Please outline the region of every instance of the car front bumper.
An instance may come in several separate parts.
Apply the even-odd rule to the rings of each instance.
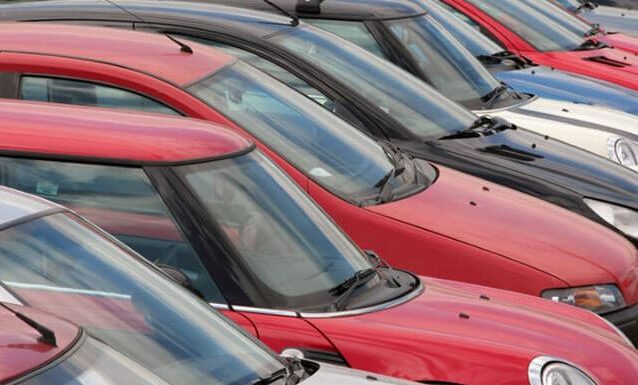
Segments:
[[[606,319],[617,327],[631,340],[634,345],[638,347],[638,304],[612,313],[604,315],[605,320]]]

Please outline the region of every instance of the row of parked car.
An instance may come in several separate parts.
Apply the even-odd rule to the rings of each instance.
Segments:
[[[638,129],[638,26],[635,12],[614,1],[600,8],[589,2],[553,0],[52,0],[0,2],[0,305],[0,384],[162,385],[363,384],[514,385],[626,385],[638,383]]]

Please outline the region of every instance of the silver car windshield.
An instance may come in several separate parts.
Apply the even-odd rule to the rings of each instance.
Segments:
[[[530,6],[543,15],[549,18],[561,26],[578,35],[585,36],[589,34],[592,27],[590,24],[565,10],[565,9],[551,1],[543,0],[520,0],[525,4]]]
[[[439,138],[455,133],[468,127],[476,120],[476,116],[461,106],[449,100],[419,79],[388,62],[343,39],[310,26],[303,26],[271,37],[271,41],[319,67],[329,75],[358,92],[417,136],[427,139]]]
[[[91,334],[170,384],[181,385],[211,384],[216,385],[246,385],[283,367],[273,354],[189,292],[175,284],[123,246],[71,214],[59,213],[32,220],[0,231],[0,279],[5,287],[26,305],[41,309],[82,326]]]

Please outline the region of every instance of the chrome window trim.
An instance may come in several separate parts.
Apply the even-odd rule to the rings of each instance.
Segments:
[[[233,311],[261,314],[281,316],[292,317],[297,318],[300,316],[297,312],[286,310],[271,309],[250,307],[246,306],[232,306]]]
[[[209,305],[215,309],[218,310],[230,310],[230,306],[226,304],[216,303],[214,303],[210,302]]]
[[[395,307],[407,302],[417,297],[423,293],[426,288],[419,279],[419,285],[412,291],[394,300],[380,304],[352,310],[338,312],[318,313],[297,312],[293,311],[252,307],[246,306],[231,306],[214,303],[209,304],[216,309],[230,310],[242,312],[280,316],[296,318],[306,318],[310,319],[329,318],[334,318],[352,316],[375,312]]]

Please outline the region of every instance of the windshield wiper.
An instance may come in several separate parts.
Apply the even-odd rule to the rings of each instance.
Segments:
[[[598,4],[594,3],[590,1],[582,1],[580,5],[573,11],[576,13],[581,13],[579,12],[586,8],[592,10],[598,7]]]
[[[338,296],[331,305],[331,308],[335,311],[339,311],[343,310],[346,303],[356,289],[364,285],[374,278],[378,273],[377,268],[369,268],[360,270],[354,273],[354,275],[335,287],[329,290],[329,293]]]
[[[601,27],[599,23],[594,23],[585,35],[585,37],[589,37],[597,35],[600,31],[601,33]]]
[[[496,87],[491,91],[487,94],[480,98],[485,104],[486,108],[491,108],[498,99],[509,91],[509,87],[503,84]]]
[[[35,330],[41,335],[40,342],[41,342],[54,347],[57,347],[57,343],[55,334],[52,330],[41,324],[36,321],[20,312],[13,310],[12,308],[1,302],[0,301],[0,306],[4,308],[13,314],[19,319],[29,326]]]
[[[506,61],[510,61],[517,65],[518,69],[526,68],[534,63],[528,59],[515,54],[510,51],[505,50],[491,55],[478,55],[477,58],[483,64],[489,65],[492,64],[500,64]]]
[[[501,131],[508,129],[516,129],[517,127],[506,120],[498,117],[482,116],[473,122],[470,126],[465,129],[449,135],[439,138],[439,140],[458,139],[474,137],[478,137],[482,134],[486,134]],[[487,128],[481,132],[477,132],[478,129],[483,127]]]
[[[259,378],[252,382],[251,381],[251,385],[266,385],[271,384],[279,380],[284,379],[288,376],[288,369],[285,367],[271,373],[268,377]]]
[[[579,51],[590,50],[606,48],[611,48],[612,46],[605,42],[594,40],[596,39],[589,39],[585,40],[580,46],[575,49],[575,51]]]
[[[389,202],[392,198],[392,190],[393,182],[407,169],[404,163],[413,161],[410,156],[390,143],[384,142],[380,142],[381,145],[392,164],[393,168],[387,173],[373,186],[380,189],[379,194],[379,200],[383,203]],[[412,162],[411,164],[416,167]]]

